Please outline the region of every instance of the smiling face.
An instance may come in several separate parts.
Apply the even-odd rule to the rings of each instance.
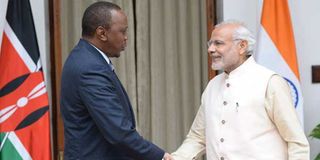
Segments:
[[[235,30],[237,29],[237,25],[227,24],[219,26],[212,31],[211,39],[208,43],[208,52],[212,58],[212,69],[217,70],[223,70],[228,73],[229,73],[242,64],[246,59],[245,49],[247,46],[247,42],[239,39],[234,39],[233,35]]]

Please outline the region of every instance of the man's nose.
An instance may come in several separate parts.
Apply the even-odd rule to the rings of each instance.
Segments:
[[[208,52],[210,55],[216,52],[216,48],[212,43],[209,47],[208,45]]]

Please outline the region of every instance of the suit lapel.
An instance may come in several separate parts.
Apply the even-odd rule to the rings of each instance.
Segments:
[[[119,79],[114,71],[112,71],[112,68],[99,52],[96,48],[93,47],[90,43],[83,39],[82,38],[79,42],[79,46],[83,46],[91,53],[98,58],[100,62],[103,63],[109,67],[106,67],[115,83],[118,90],[118,94],[120,98],[121,103],[122,103],[127,115],[130,116],[131,119],[134,127],[135,127],[135,121],[133,112],[131,104],[127,94]]]
[[[117,82],[120,87],[122,94],[124,95],[125,101],[124,101],[126,105],[124,105],[128,107],[126,108],[129,109],[127,113],[130,115],[133,123],[134,128],[136,126],[135,123],[134,115],[130,101],[130,100],[125,89],[124,88],[121,82],[118,78],[118,77],[114,71],[113,73],[114,76],[117,80]]]

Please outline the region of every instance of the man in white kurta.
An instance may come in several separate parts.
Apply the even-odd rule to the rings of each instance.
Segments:
[[[212,68],[216,70],[224,70],[224,72],[212,79],[206,88],[202,96],[201,105],[191,128],[184,142],[173,155],[175,160],[188,160],[195,159],[206,152],[207,160],[309,160],[309,145],[296,114],[287,82],[280,76],[273,72],[257,64],[254,59],[250,55],[255,42],[251,33],[246,27],[237,22],[225,22],[216,26],[212,33],[211,39],[208,44],[208,51],[212,58]]]

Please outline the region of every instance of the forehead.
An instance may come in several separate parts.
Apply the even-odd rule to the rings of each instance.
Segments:
[[[226,25],[219,26],[217,27],[213,30],[211,35],[211,39],[220,39],[222,40],[231,39],[233,38],[233,34],[236,28],[234,25],[230,25],[226,24]]]
[[[125,13],[121,10],[113,10],[112,12],[111,10],[112,16],[112,24],[120,24],[127,25],[127,17]]]

